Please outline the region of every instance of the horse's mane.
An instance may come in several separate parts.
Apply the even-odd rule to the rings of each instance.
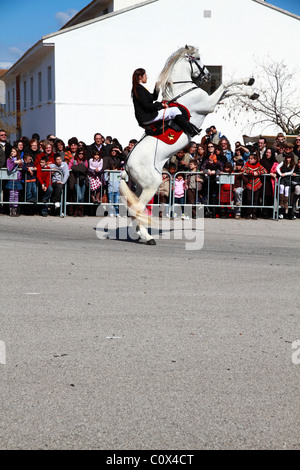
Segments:
[[[193,56],[198,54],[198,48],[191,46],[186,45],[175,52],[168,58],[158,78],[156,85],[157,89],[161,88],[162,96],[170,100],[173,96],[173,84],[170,78],[173,70],[174,65],[176,64],[178,60],[186,56],[187,54]]]

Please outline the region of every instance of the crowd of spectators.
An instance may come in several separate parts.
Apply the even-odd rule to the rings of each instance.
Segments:
[[[227,138],[212,125],[206,132],[200,143],[190,142],[189,146],[173,155],[164,168],[163,181],[157,193],[148,206],[151,214],[151,204],[161,203],[165,204],[167,217],[176,217],[176,212],[171,207],[173,200],[182,210],[181,216],[185,219],[184,210],[185,203],[192,206],[192,217],[196,217],[196,204],[205,204],[205,217],[242,217],[255,219],[259,216],[268,218],[273,216],[271,207],[274,203],[274,192],[278,186],[274,183],[279,180],[279,218],[295,219],[298,214],[298,202],[300,194],[300,136],[296,136],[293,144],[287,143],[284,134],[279,133],[272,145],[268,146],[265,137],[260,137],[255,145],[244,145],[239,141],[235,143],[234,148]],[[13,217],[23,214],[39,213],[43,216],[59,214],[63,190],[67,193],[68,215],[76,216],[95,215],[95,205],[109,202],[109,216],[119,216],[119,187],[120,177],[127,155],[138,141],[132,138],[124,149],[117,139],[96,132],[93,143],[87,144],[74,136],[65,142],[50,133],[45,140],[40,140],[40,136],[34,133],[31,139],[23,137],[12,145],[7,142],[5,130],[0,130],[0,168],[7,168],[8,175],[14,175],[14,179],[2,180],[2,200],[10,203],[2,206],[2,211]],[[259,205],[263,206],[261,210],[256,210]]]

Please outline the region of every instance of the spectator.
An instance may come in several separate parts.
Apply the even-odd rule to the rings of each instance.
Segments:
[[[36,155],[35,162],[34,162],[36,167],[38,168],[39,166],[40,160],[42,157],[46,157],[47,159],[47,164],[51,164],[55,163],[53,148],[53,143],[49,141],[43,141],[42,146],[42,152]]]
[[[20,191],[23,189],[22,180],[22,169],[23,161],[20,157],[20,151],[16,147],[12,147],[10,152],[10,156],[8,158],[6,163],[8,172],[9,175],[13,175],[17,172],[17,178],[9,180],[6,186],[6,189],[9,190],[10,214],[11,217],[15,217],[19,216],[18,208],[19,196]]]
[[[178,173],[175,178],[174,193],[174,200],[175,204],[177,204],[181,206],[181,217],[182,219],[187,218],[184,213],[185,193],[185,189],[186,187],[185,182],[184,175],[180,173]]]
[[[278,133],[275,140],[273,144],[273,148],[275,152],[278,152],[278,148],[287,143],[284,135],[281,131],[280,133]]]
[[[202,144],[205,150],[205,153],[207,153],[207,146],[210,141],[211,141],[210,138],[212,133],[210,128],[207,128],[206,131],[205,135],[202,137],[201,142],[201,146]]]
[[[218,200],[218,187],[217,183],[220,174],[223,168],[222,164],[217,158],[216,154],[210,154],[207,160],[205,160],[201,168],[205,177],[204,183],[205,185],[205,192],[208,197],[207,204],[213,208],[206,208],[205,213],[205,217],[211,217],[216,218],[216,207]]]
[[[186,156],[187,160],[189,160],[195,158],[197,150],[197,146],[196,142],[192,141],[191,141],[188,146],[186,150],[187,158]]]
[[[176,166],[176,170],[179,171],[188,171],[189,167],[190,156],[189,153],[185,153],[184,149],[180,150],[170,159],[170,163],[174,163]]]
[[[195,204],[198,203],[198,199],[199,193],[200,192],[202,188],[202,184],[203,180],[200,178],[199,174],[194,174],[194,175],[191,173],[196,173],[198,169],[198,167],[196,159],[194,159],[190,161],[189,166],[190,172],[187,176],[186,184],[187,192],[186,190],[187,202],[188,204],[192,204],[192,218],[196,218],[196,208]]]
[[[110,217],[117,216],[115,217],[120,217],[119,212],[119,188],[121,176],[121,172],[116,170],[120,169],[117,161],[112,160],[110,164],[110,171],[105,173],[105,178],[108,184],[108,202],[111,204],[109,209],[109,213]]]
[[[265,153],[267,146],[267,142],[265,137],[260,136],[258,140],[258,144],[257,146],[259,154],[259,158],[261,159],[262,158],[264,153]]]
[[[219,144],[221,148],[223,156],[225,156],[228,162],[231,163],[233,162],[233,153],[231,150],[229,141],[224,137],[223,136],[220,140]]]
[[[62,157],[58,154],[55,155],[55,163],[48,165],[55,170],[52,177],[53,196],[53,200],[55,208],[56,209],[60,208],[61,204],[61,199],[63,190],[68,180],[69,176],[69,170],[68,166],[66,162],[62,161]]]
[[[26,192],[26,202],[30,202],[35,203],[37,202],[37,194],[36,179],[36,175],[37,167],[35,167],[30,154],[25,154],[24,157],[24,161],[22,169],[23,169],[24,177]]]
[[[225,155],[223,155],[223,152],[220,146],[218,145],[216,145],[214,151],[214,152],[217,157],[218,161],[220,161],[223,167],[227,160],[227,159]]]
[[[220,180],[220,198],[219,202],[221,206],[220,211],[220,217],[223,218],[228,218],[230,213],[229,209],[232,209],[227,206],[231,206],[233,199],[233,186],[230,181],[227,182],[222,182],[222,184]],[[233,168],[230,162],[226,162],[221,173],[230,176],[233,171]]]
[[[221,138],[225,138],[227,140],[222,134],[222,133],[217,131],[216,127],[213,124],[210,128],[210,141],[216,145],[218,145],[220,142]]]
[[[160,186],[159,185],[158,196],[158,201],[160,205],[167,205],[166,208],[166,216],[169,217],[169,207],[167,204],[169,203],[170,189],[170,178],[168,174],[166,173],[162,173],[162,182]],[[162,216],[161,212],[160,214],[160,218]]]
[[[244,163],[243,159],[240,159],[236,161],[235,179],[233,187],[233,192],[234,202],[235,206],[237,206],[234,211],[235,211],[235,218],[238,219],[241,217],[241,208],[243,197],[243,192],[248,180],[246,176],[244,176],[244,170],[243,172]]]
[[[295,167],[294,171],[292,175],[292,201],[293,199],[291,218],[292,220],[296,219],[296,212],[297,204],[299,208],[300,187],[300,159],[298,159],[298,161]]]
[[[128,144],[126,148],[125,146],[124,153],[126,157],[128,156],[130,152],[137,143],[138,141],[135,139],[131,139]]]
[[[69,170],[70,170],[74,161],[75,156],[78,149],[78,141],[77,137],[73,137],[68,140],[68,147],[63,159],[68,165]],[[70,173],[72,174],[68,180],[67,187],[67,198],[69,202],[74,202],[75,196],[75,181],[74,174]],[[71,203],[68,207],[68,215],[73,215],[74,207]]]
[[[266,177],[262,177],[263,185],[263,205],[269,206],[273,206],[274,202],[274,193],[271,176]],[[266,170],[268,174],[270,174],[274,164],[276,161],[275,156],[275,152],[274,148],[267,148],[260,163]],[[270,218],[272,215],[272,209],[262,209],[262,218]]]
[[[31,139],[29,142],[29,149],[27,153],[29,153],[31,156],[34,164],[37,157],[41,152],[39,146],[39,142],[35,139]]]
[[[94,151],[100,152],[99,153],[100,157],[102,158],[105,156],[107,156],[107,152],[105,147],[104,144],[104,138],[101,133],[98,132],[94,134],[94,142],[90,145],[87,148],[87,156],[89,160],[92,156]]]
[[[204,145],[200,144],[198,144],[197,147],[195,159],[197,160],[197,165],[198,169],[200,169],[203,163],[207,157],[207,152]]]
[[[20,152],[20,157],[23,161],[24,159],[24,144],[22,140],[17,140],[19,141],[16,141],[15,145]]]
[[[259,157],[257,153],[251,153],[248,160],[245,164],[244,168],[244,172],[248,177],[248,181],[245,188],[246,200],[247,205],[252,206],[257,206],[259,201],[260,189],[262,186],[260,175],[267,173],[266,169],[261,165],[259,161]],[[246,219],[257,219],[256,213],[257,211],[256,207],[252,207],[248,209],[247,208]]]
[[[293,146],[293,151],[294,155],[298,158],[298,162],[300,158],[300,135],[298,135],[295,140],[294,147]]]
[[[6,167],[6,162],[9,157],[10,157],[11,153],[12,146],[6,141],[6,134],[5,130],[1,129],[0,130],[0,168],[2,168]]]
[[[89,158],[88,166],[89,164],[88,177],[90,186],[92,202],[97,203],[101,203],[100,196],[100,191],[102,184],[101,178],[103,170],[103,160],[100,155],[100,151],[94,150],[90,159]]]
[[[42,202],[46,204],[42,206],[41,215],[44,217],[48,216],[48,204],[50,200],[53,190],[51,183],[51,171],[42,171],[45,170],[50,170],[50,166],[48,165],[47,156],[41,157],[39,166],[37,169],[37,179],[40,185]]]
[[[64,141],[61,139],[56,139],[54,143],[54,149],[56,153],[59,153],[62,158],[62,159],[64,162],[65,154],[67,152]]]
[[[279,190],[279,203],[281,210],[279,216],[280,219],[287,217],[289,204],[289,199],[291,183],[291,177],[294,171],[295,167],[294,157],[292,153],[285,156],[285,160],[277,165],[276,171],[280,177]]]
[[[250,153],[247,147],[243,146],[238,142],[239,143],[236,143],[235,151],[233,159],[234,161],[234,168],[235,170],[236,161],[242,158],[245,163],[248,159],[250,155]],[[240,145],[237,145],[238,144]]]
[[[72,161],[72,171],[69,178],[70,180],[71,174],[74,179],[75,190],[76,196],[76,202],[81,204],[75,206],[73,212],[73,216],[76,217],[78,216],[83,217],[84,215],[84,208],[83,204],[85,200],[86,181],[87,177],[88,165],[87,157],[85,149],[82,147],[78,147],[75,157]]]
[[[75,137],[73,137],[68,140],[68,146],[64,155],[63,160],[64,161],[69,165],[72,160],[74,158],[78,148],[78,139]]]

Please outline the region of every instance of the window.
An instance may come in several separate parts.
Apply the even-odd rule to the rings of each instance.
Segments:
[[[41,103],[42,101],[42,74],[40,71],[38,74],[38,102]]]
[[[26,109],[27,107],[27,86],[26,79],[23,83],[23,108]]]
[[[208,82],[203,83],[200,87],[210,95],[221,85],[222,79],[222,66],[206,66],[209,71],[211,75],[211,80]]]
[[[52,71],[51,66],[48,66],[47,72],[47,76],[48,94],[48,101],[51,101],[52,99]]]
[[[30,106],[33,107],[34,105],[34,84],[33,77],[31,77],[30,80]]]

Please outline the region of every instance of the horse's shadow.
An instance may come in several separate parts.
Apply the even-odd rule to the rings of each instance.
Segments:
[[[119,227],[115,229],[110,229],[106,227],[97,227],[93,227],[96,232],[97,236],[100,240],[108,240],[125,242],[136,243],[144,243],[136,232],[128,230],[128,227]],[[151,235],[156,238],[158,238],[167,232],[169,233],[174,231],[174,228],[165,229],[155,228],[151,228]]]

